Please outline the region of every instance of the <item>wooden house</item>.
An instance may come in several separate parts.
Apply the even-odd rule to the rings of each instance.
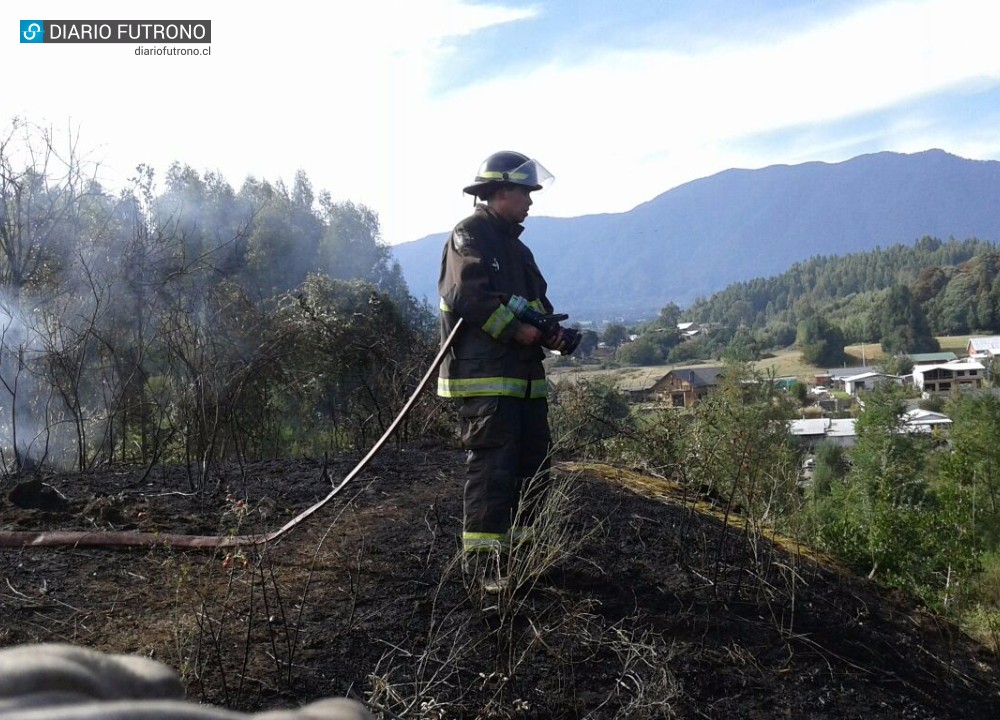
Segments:
[[[712,389],[719,385],[723,368],[719,367],[703,367],[699,368],[679,368],[670,371],[665,375],[653,386],[651,394],[655,397],[665,400],[671,407],[691,407],[700,399],[707,395]]]

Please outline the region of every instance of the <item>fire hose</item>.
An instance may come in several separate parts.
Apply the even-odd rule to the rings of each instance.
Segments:
[[[461,317],[443,343],[437,355],[414,391],[394,420],[368,452],[337,486],[332,489],[328,495],[271,533],[227,536],[211,536],[120,531],[0,531],[0,547],[149,547],[156,546],[197,549],[225,549],[261,545],[273,542],[286,534],[326,505],[364,469],[407,415],[431,379],[453,342],[462,324]]]
[[[276,530],[266,534],[211,536],[121,531],[12,531],[0,530],[0,547],[145,547],[158,546],[195,549],[225,549],[261,545],[273,542],[286,534],[326,505],[364,469],[407,415],[427,385],[454,341],[463,323],[459,318],[420,382],[397,416],[359,463],[327,495]],[[579,345],[580,335],[575,329],[561,327],[559,321],[569,317],[565,315],[544,315],[531,308],[523,298],[514,295],[506,304],[518,319],[536,327],[544,334],[543,346],[568,355]]]

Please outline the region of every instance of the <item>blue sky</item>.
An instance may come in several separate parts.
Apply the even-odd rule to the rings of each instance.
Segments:
[[[70,128],[105,183],[118,186],[143,162],[163,171],[174,160],[221,173],[237,188],[248,175],[290,182],[299,168],[336,198],[362,202],[380,213],[385,240],[395,244],[447,229],[471,209],[471,201],[460,193],[484,157],[497,149],[515,149],[537,158],[558,178],[555,184],[537,195],[534,214],[564,216],[625,211],[675,186],[733,167],[749,168],[814,161],[835,162],[876,151],[915,152],[935,147],[969,158],[1000,160],[1000,55],[995,48],[1000,6],[995,0],[704,0],[502,1],[495,2],[371,0],[361,3],[251,2],[235,3],[42,0],[28,4],[4,3],[0,55],[6,76],[0,128],[7,128],[13,114],[64,132]],[[19,19],[211,19],[214,31],[211,57],[136,57],[133,45],[26,45],[14,33]]]

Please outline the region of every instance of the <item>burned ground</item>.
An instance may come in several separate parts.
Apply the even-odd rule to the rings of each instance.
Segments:
[[[836,565],[718,513],[656,480],[601,466],[564,466],[558,474],[567,504],[553,507],[553,532],[513,561],[516,588],[495,598],[465,584],[458,560],[462,456],[448,449],[412,448],[382,452],[369,469],[301,528],[263,549],[182,552],[163,548],[100,549],[46,548],[0,550],[0,646],[53,640],[154,657],[180,670],[192,699],[246,710],[290,706],[328,695],[355,696],[386,717],[463,718],[677,717],[682,718],[989,718],[1000,712],[1000,659],[909,599],[842,571]],[[197,534],[271,530],[324,496],[354,463],[278,461],[216,469],[205,492],[194,493],[184,468],[43,477],[64,496],[30,494],[20,508],[8,498],[13,479],[5,487],[0,520],[4,529],[118,529]]]

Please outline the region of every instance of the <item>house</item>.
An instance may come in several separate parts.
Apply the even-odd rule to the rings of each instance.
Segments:
[[[856,442],[855,419],[851,418],[838,419],[828,418],[817,418],[815,419],[797,419],[790,422],[789,431],[800,443],[811,449],[822,443],[828,443],[847,448],[853,447]]]
[[[833,444],[846,448],[853,448],[857,442],[856,420],[852,418],[839,419],[825,418],[790,420],[789,431],[800,443],[811,450],[821,443]],[[954,423],[949,417],[940,413],[915,408],[905,412],[901,417],[902,425],[901,432],[929,433],[935,430],[946,431]]]
[[[654,385],[651,392],[653,396],[666,400],[671,407],[690,407],[707,394],[720,383],[723,367],[702,367],[700,368],[682,368],[671,370]]]
[[[898,385],[902,385],[903,380],[898,376],[877,372],[866,372],[843,378],[844,389],[848,394],[855,395],[860,391],[873,391],[878,383],[891,382]]]
[[[902,419],[906,430],[912,432],[931,432],[935,430],[947,430],[953,423],[952,419],[941,413],[916,408],[908,411],[903,414]]]
[[[914,365],[920,365],[941,364],[955,361],[958,359],[954,352],[946,351],[947,352],[925,353],[915,353],[907,356],[912,361]]]
[[[981,363],[970,360],[935,365],[917,366],[913,367],[913,382],[922,392],[925,397],[950,395],[953,390],[964,391],[981,388],[983,379],[985,375],[985,368]]]
[[[677,329],[680,339],[684,340],[692,338],[699,334],[702,330],[701,326],[695,322],[681,322],[677,324]]]
[[[833,368],[828,370],[826,374],[829,375],[829,381],[826,386],[844,390],[844,381],[846,378],[873,371],[873,367],[869,366],[858,366],[846,367],[840,368]]]
[[[1000,336],[989,336],[987,337],[971,337],[968,342],[966,353],[969,359],[980,360],[991,360],[1000,355]]]
[[[630,402],[637,403],[649,400],[652,396],[654,387],[664,376],[662,370],[658,372],[648,371],[637,373],[625,373],[616,379],[615,387],[627,396]]]
[[[796,376],[782,376],[774,379],[774,387],[788,391],[800,382]]]

